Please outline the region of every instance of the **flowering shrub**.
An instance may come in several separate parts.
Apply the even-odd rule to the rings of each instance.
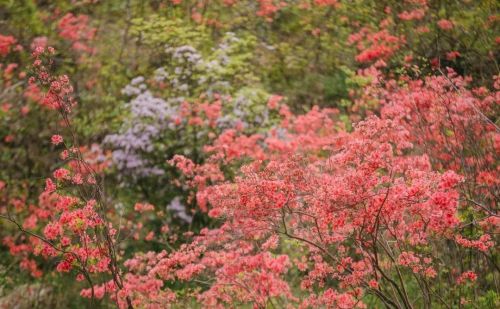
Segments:
[[[95,36],[96,29],[88,25],[89,21],[89,17],[85,15],[74,16],[73,14],[69,13],[62,17],[58,24],[59,34],[62,38],[72,43],[72,48],[76,51],[84,52],[88,53],[92,53],[92,48],[88,46],[88,42],[93,40]]]
[[[387,1],[182,1],[120,2],[111,0],[58,2],[12,1],[0,4],[2,23],[0,42],[0,308],[12,306],[154,308],[186,307],[323,308],[499,308],[497,246],[500,220],[498,213],[499,144],[498,109],[500,82],[497,63],[498,47],[496,5],[490,2],[405,0]]]
[[[11,48],[16,42],[15,38],[11,36],[8,36],[0,35],[0,55],[3,56],[7,55],[9,52]]]
[[[123,124],[119,133],[107,135],[103,142],[113,149],[113,161],[120,173],[122,184],[130,184],[134,186],[143,181],[152,180],[172,183],[166,194],[159,192],[153,187],[143,190],[144,198],[154,202],[168,198],[177,199],[173,206],[166,207],[188,222],[190,215],[185,211],[179,195],[173,197],[172,192],[186,195],[173,179],[178,177],[177,172],[164,162],[177,153],[181,153],[191,158],[198,163],[203,162],[205,157],[203,150],[204,145],[214,140],[228,128],[246,132],[259,132],[277,124],[277,105],[280,99],[270,96],[263,90],[246,87],[236,90],[235,86],[241,83],[237,80],[231,82],[227,80],[230,74],[248,74],[246,65],[239,64],[240,59],[234,59],[234,53],[244,47],[246,43],[231,33],[227,33],[218,46],[210,55],[204,57],[192,46],[167,47],[166,52],[171,61],[172,68],[162,67],[155,70],[152,78],[136,77],[122,90],[123,94],[132,98],[127,105],[129,116]]]
[[[318,306],[335,304],[340,307],[361,304],[363,295],[372,294],[388,305],[400,303],[412,306],[404,287],[411,281],[429,281],[436,276],[434,260],[442,259],[427,249],[435,242],[450,239],[460,222],[457,216],[458,194],[453,188],[462,180],[452,172],[441,175],[431,171],[431,165],[427,156],[403,156],[404,152],[411,148],[408,131],[391,121],[371,118],[359,124],[353,133],[335,130],[335,123],[323,118],[322,113],[312,112],[306,118],[298,117],[286,125],[289,130],[286,141],[269,140],[269,154],[265,161],[258,159],[253,163],[242,168],[242,175],[233,182],[207,187],[202,191],[212,207],[209,215],[226,221],[222,228],[229,238],[246,239],[252,251],[277,249],[279,241],[293,240],[301,246],[301,257],[295,264],[304,275],[300,285],[308,296],[274,295],[268,289],[262,300],[251,298],[255,303],[265,304],[269,297],[283,296],[293,303],[302,298],[302,306]],[[386,295],[378,289],[379,281],[393,285],[399,292],[394,295]],[[185,163],[180,158],[173,161],[186,173],[199,169],[191,163]],[[323,287],[326,281],[336,280],[335,288],[317,294],[315,287]],[[220,301],[243,301],[228,295],[220,297]],[[309,127],[309,122],[319,125]],[[204,266],[205,257],[199,263]]]

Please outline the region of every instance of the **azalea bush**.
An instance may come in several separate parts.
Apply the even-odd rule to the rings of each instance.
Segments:
[[[500,80],[498,68],[498,5],[488,1],[318,1],[58,1],[50,3],[29,0],[0,3],[0,162],[0,307],[185,308],[496,308],[500,306],[497,244],[500,220],[498,213],[500,134],[498,119]]]

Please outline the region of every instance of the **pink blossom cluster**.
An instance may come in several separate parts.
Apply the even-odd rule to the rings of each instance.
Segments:
[[[58,25],[59,35],[63,38],[67,40],[72,43],[72,48],[76,51],[87,53],[93,53],[93,48],[88,44],[94,39],[97,29],[89,25],[89,17],[86,15],[78,15],[76,16],[71,13],[68,13],[62,17],[59,21]]]

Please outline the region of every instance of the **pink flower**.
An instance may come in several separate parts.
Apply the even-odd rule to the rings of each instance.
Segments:
[[[57,222],[54,222],[47,224],[44,229],[44,234],[47,239],[52,240],[56,239],[62,232],[62,226]]]
[[[20,111],[22,112],[20,113],[24,116],[25,116],[29,113],[30,109],[28,106],[23,106]]]
[[[448,189],[452,188],[457,184],[462,181],[463,181],[463,177],[457,174],[453,171],[446,171],[442,176],[440,184],[440,188],[444,189]]]
[[[91,184],[93,185],[97,183],[95,179],[92,175],[89,175],[87,178],[87,183]]]
[[[72,179],[73,183],[79,185],[83,184],[83,179],[81,174],[79,173],[78,173],[74,175]]]
[[[60,135],[53,135],[51,138],[51,140],[52,144],[57,145],[63,142],[63,137]]]
[[[62,151],[60,155],[60,157],[62,160],[66,160],[69,156],[69,151],[66,149]]]
[[[69,171],[68,170],[63,168],[60,168],[55,171],[54,171],[53,175],[55,179],[61,180],[63,179],[67,179],[69,175]]]
[[[446,53],[446,56],[447,60],[453,61],[454,60],[458,57],[460,57],[461,54],[457,51],[453,51]]]
[[[279,105],[279,103],[283,98],[282,96],[276,95],[272,95],[269,99],[267,105],[269,109],[277,109]]]
[[[38,47],[45,48],[47,47],[48,39],[47,37],[43,36],[39,37],[34,38],[30,46],[32,50],[34,50]]]
[[[0,56],[4,56],[8,54],[10,50],[10,47],[16,43],[16,39],[14,37],[10,36],[6,36],[0,35]]]
[[[425,269],[424,274],[426,277],[431,278],[435,278],[437,274],[437,272],[431,267],[429,267]]]
[[[369,284],[370,287],[375,289],[378,288],[378,282],[375,280],[371,280],[370,279]]]
[[[141,204],[143,203],[136,203],[134,206],[134,210],[140,213],[141,213],[149,211],[154,211],[154,205],[152,205],[147,203]]]
[[[71,269],[71,263],[69,261],[65,260],[64,260],[58,264],[56,268],[58,272],[69,272]]]
[[[457,278],[457,283],[460,284],[462,284],[466,282],[464,281],[468,281],[472,282],[476,280],[477,279],[477,275],[473,272],[471,271],[467,271],[463,273],[462,273],[458,279]]]
[[[399,257],[398,260],[398,264],[404,266],[410,266],[410,265],[419,263],[419,258],[416,256],[415,256],[413,252],[402,252]]]
[[[419,20],[423,18],[424,18],[426,11],[425,9],[419,9],[421,8],[410,11],[404,11],[398,15],[399,18],[406,21],[415,20]]]
[[[68,246],[72,243],[71,242],[70,238],[69,238],[65,236],[61,238],[61,245],[64,246]]]
[[[146,241],[150,241],[153,240],[155,235],[153,231],[152,231],[148,233],[145,238]]]
[[[53,179],[47,178],[45,184],[45,192],[50,193],[54,192],[56,190],[56,186],[52,180]]]
[[[449,20],[445,19],[442,19],[437,22],[438,27],[443,30],[452,30],[454,26],[453,22]]]
[[[92,48],[88,46],[88,42],[93,40],[95,36],[97,29],[90,26],[89,16],[85,15],[78,15],[76,16],[70,13],[68,13],[60,19],[57,26],[59,31],[59,35],[64,39],[72,42],[72,47],[74,50],[86,52],[91,52]],[[50,49],[49,52],[54,53]]]
[[[10,143],[14,141],[14,136],[11,134],[7,135],[6,135],[4,139],[4,140],[6,143]]]

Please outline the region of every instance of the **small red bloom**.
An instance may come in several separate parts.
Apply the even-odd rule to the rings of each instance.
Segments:
[[[443,30],[452,30],[454,26],[453,22],[449,20],[445,19],[442,19],[437,22],[438,27]]]
[[[69,175],[69,171],[68,170],[63,168],[60,168],[55,171],[54,171],[53,175],[55,179],[61,180],[63,179],[67,179]]]
[[[60,135],[53,135],[51,138],[51,140],[52,144],[57,145],[63,142],[63,137]]]
[[[53,181],[49,178],[46,179],[45,192],[50,193],[54,192],[56,190],[56,186]]]

